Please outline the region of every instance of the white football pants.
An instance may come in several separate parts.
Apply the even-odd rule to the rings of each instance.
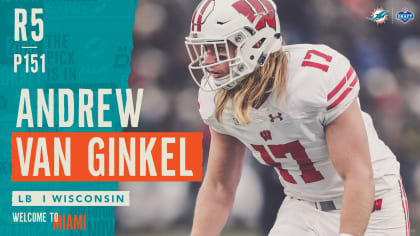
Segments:
[[[284,200],[280,208],[274,225],[268,236],[339,236],[340,210],[321,211],[316,205],[316,203],[302,200],[287,196]],[[372,212],[366,232],[364,236],[410,236],[410,231],[407,200],[404,189],[400,179],[398,185],[393,189],[384,194],[381,198],[382,200],[381,209]]]

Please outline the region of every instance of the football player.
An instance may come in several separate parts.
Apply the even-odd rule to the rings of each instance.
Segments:
[[[204,122],[211,127],[211,143],[206,174],[197,198],[191,235],[219,235],[228,219],[240,177],[246,148],[250,149],[257,160],[263,164],[272,166],[278,174],[286,195],[269,235],[311,236],[316,235],[380,235],[405,236],[410,234],[407,202],[400,176],[400,166],[394,154],[378,137],[369,115],[361,110],[358,98],[359,82],[356,72],[346,57],[326,45],[283,45],[276,5],[270,0],[202,0],[192,16],[190,32],[185,41],[191,61],[189,69],[193,78],[199,86],[199,111]]]

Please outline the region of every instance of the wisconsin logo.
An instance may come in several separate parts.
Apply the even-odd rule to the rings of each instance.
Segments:
[[[253,0],[249,0],[245,1],[241,0],[236,2],[232,6],[240,13],[247,17],[250,22],[253,24],[259,14],[261,17],[258,21],[256,27],[255,25],[256,30],[260,30],[266,27],[267,25],[272,28],[276,29],[275,12],[274,7],[266,0],[259,0],[261,1]]]
[[[378,24],[382,24],[385,23],[388,17],[388,12],[390,11],[386,10],[382,9],[383,8],[377,8],[379,9],[374,9],[371,14],[371,17],[366,17],[366,19],[374,22]]]
[[[412,12],[408,11],[408,9],[407,8],[403,8],[402,11],[398,12],[396,15],[396,19],[397,19],[404,23],[405,24],[409,22],[409,21],[414,19],[414,14]]]
[[[264,130],[260,132],[260,135],[265,141],[272,140],[271,132],[268,130]]]

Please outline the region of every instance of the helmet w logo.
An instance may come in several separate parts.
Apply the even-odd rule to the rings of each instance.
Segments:
[[[276,29],[276,24],[275,15],[276,13],[272,5],[266,0],[240,0],[232,5],[237,11],[247,17],[252,24],[260,14],[261,17],[255,26],[256,30],[260,30],[266,27],[266,25],[275,29]]]

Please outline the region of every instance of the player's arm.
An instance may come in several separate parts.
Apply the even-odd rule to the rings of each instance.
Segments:
[[[366,230],[373,206],[374,198],[374,189],[373,172],[371,164],[367,135],[357,100],[354,100],[352,104],[339,116],[326,127],[326,139],[331,159],[338,173],[344,181],[344,194],[342,204],[340,223],[340,233],[345,233],[362,236]]]
[[[204,180],[198,194],[195,210],[191,236],[219,235],[227,221],[229,215],[233,205],[236,190],[240,179],[246,148],[239,140],[230,136],[224,135],[210,129],[211,133],[211,140],[207,170]]]

